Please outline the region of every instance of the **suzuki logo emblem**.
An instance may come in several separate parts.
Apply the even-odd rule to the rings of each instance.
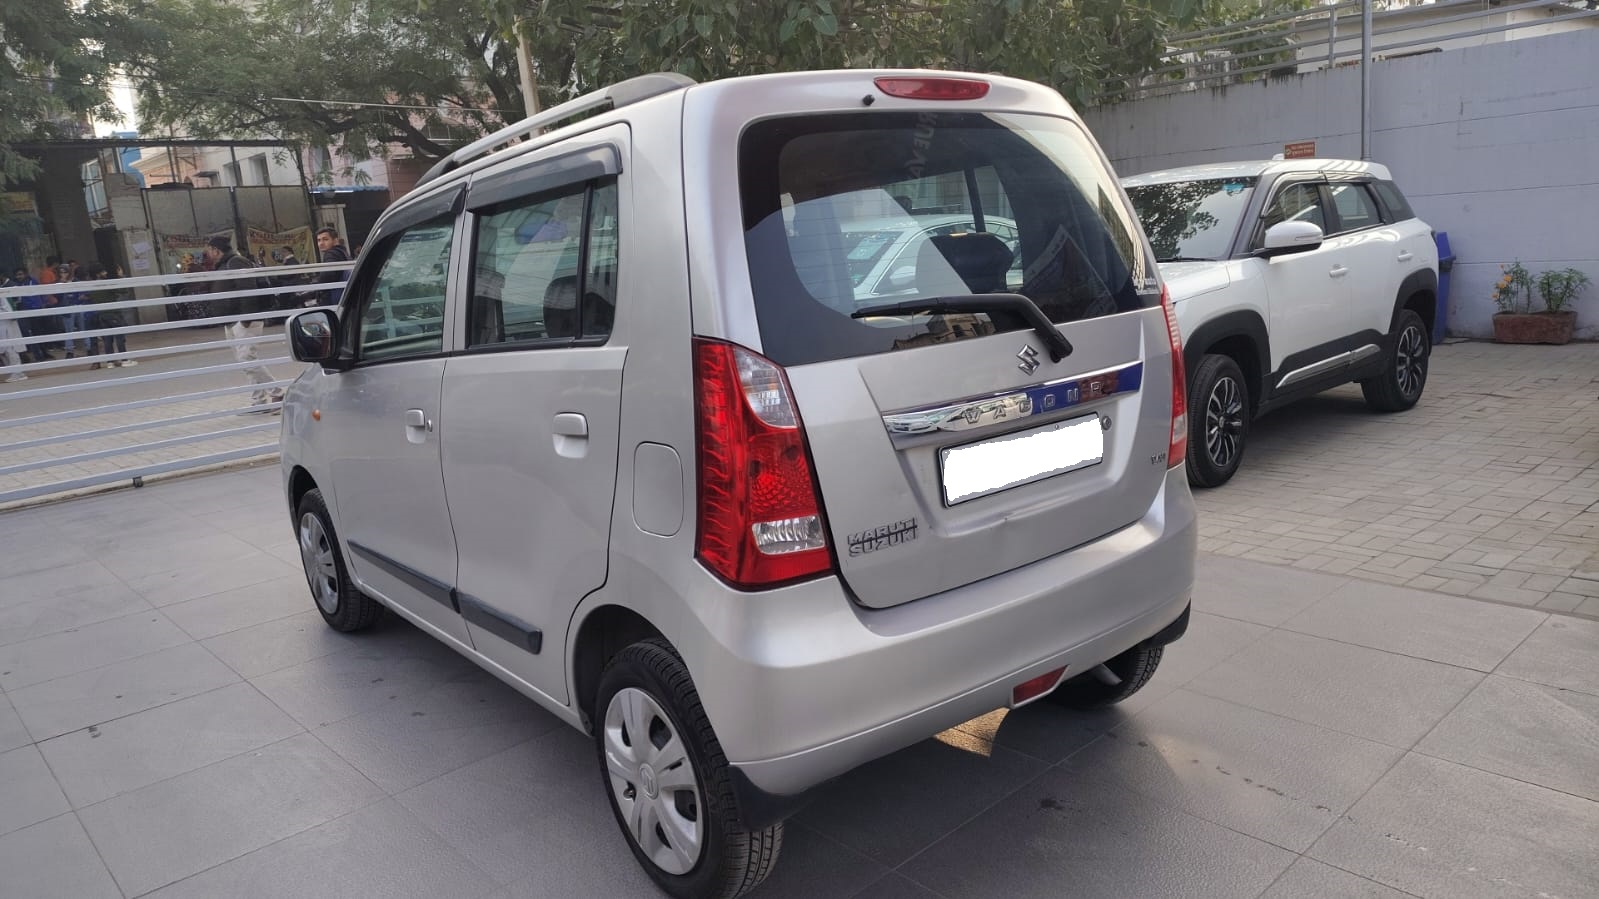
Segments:
[[[1040,364],[1038,360],[1038,352],[1032,345],[1028,344],[1023,347],[1016,355],[1019,361],[1017,367],[1026,374],[1031,375],[1036,371]]]

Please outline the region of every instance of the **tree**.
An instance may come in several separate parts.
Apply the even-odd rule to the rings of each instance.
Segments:
[[[0,4],[0,187],[31,178],[38,172],[37,162],[15,150],[17,144],[74,134],[91,119],[105,119],[116,115],[109,101],[110,70],[101,46],[106,20],[106,6],[98,0],[81,4],[66,0],[30,0]]]

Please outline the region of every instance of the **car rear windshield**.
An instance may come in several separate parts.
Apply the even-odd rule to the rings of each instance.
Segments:
[[[1211,260],[1227,258],[1256,182],[1253,177],[1168,182],[1128,187],[1127,192],[1152,245],[1157,261]]]
[[[1159,287],[1136,221],[1087,134],[1073,122],[1044,115],[874,112],[780,118],[754,124],[741,137],[739,166],[746,248],[764,353],[780,364],[789,365],[866,355],[1027,327],[1018,317],[978,313],[857,316],[872,307],[901,302],[994,293],[1019,293],[1033,300],[1053,322],[1065,323],[1158,305]]]

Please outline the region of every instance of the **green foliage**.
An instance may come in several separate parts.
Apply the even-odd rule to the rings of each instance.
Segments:
[[[15,150],[15,144],[74,134],[91,119],[112,117],[115,113],[108,101],[109,68],[98,44],[106,32],[107,8],[101,0],[78,3],[67,0],[8,0],[0,5],[0,188],[35,176],[38,165]]]
[[[1536,280],[1538,291],[1545,303],[1548,312],[1561,312],[1568,303],[1575,298],[1591,283],[1588,275],[1576,268],[1568,268],[1560,270],[1552,270],[1541,273]]]
[[[1501,313],[1521,313],[1530,312],[1533,293],[1533,280],[1527,269],[1518,261],[1507,266],[1501,264],[1502,278],[1496,283],[1492,298]]]

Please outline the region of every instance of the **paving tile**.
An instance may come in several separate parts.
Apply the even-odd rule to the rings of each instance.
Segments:
[[[79,628],[100,622],[151,611],[152,607],[144,598],[117,580],[110,584],[66,592],[36,601],[0,607],[0,647]]]
[[[4,577],[6,590],[0,597],[0,609],[40,602],[62,596],[126,586],[118,577],[96,561],[89,560],[38,570],[23,572],[15,570],[16,558],[8,558],[0,562],[0,577]],[[18,547],[13,544],[6,544],[8,556],[32,551],[32,547]]]
[[[1044,771],[1044,763],[959,731],[950,731],[865,765],[818,789],[812,802],[798,814],[797,820],[884,865],[895,866]]]
[[[319,738],[389,794],[398,793],[564,725],[558,719],[489,674],[480,672],[386,704],[373,711],[355,715],[318,730]]]
[[[1309,896],[1318,899],[1406,899],[1407,894],[1306,857],[1301,857],[1262,895],[1260,899],[1302,899]]]
[[[1312,858],[1418,896],[1590,896],[1599,877],[1599,858],[1592,850],[1599,842],[1599,803],[1414,753],[1408,755],[1309,851]]]
[[[494,882],[393,800],[386,800],[312,828],[148,894],[153,899],[215,899],[275,899],[289,896],[304,899],[380,896],[387,899],[483,896],[495,888]]]
[[[1196,816],[1296,852],[1302,852],[1399,759],[1405,751],[1179,689],[1069,760],[1063,767],[1084,778],[1111,775],[1130,789]]]
[[[1484,676],[1477,672],[1284,631],[1275,631],[1189,683],[1190,690],[1370,740],[1404,748],[1412,746],[1452,709]]]
[[[1476,602],[1409,589],[1356,581],[1346,584],[1282,625],[1284,629],[1485,672],[1492,670],[1545,619],[1542,613]]]
[[[939,899],[939,894],[899,874],[891,874],[872,884],[856,895],[856,899]]]
[[[34,899],[122,899],[122,895],[78,820],[73,814],[68,813],[0,837],[0,872],[4,872],[4,892],[9,897]]]
[[[193,560],[222,561],[246,558],[259,553],[254,547],[231,535],[212,531],[203,535],[189,536],[183,539],[166,539],[139,545],[119,542],[113,550],[99,554],[98,560],[114,573],[130,582],[185,567]]]
[[[307,733],[82,809],[78,814],[120,887],[129,895],[140,895],[382,800],[381,791]]]
[[[570,884],[579,888],[595,879],[620,886],[615,895],[649,895],[649,880],[632,860],[623,834],[619,830],[602,784],[594,745],[588,737],[570,728],[558,728],[550,733],[464,767],[396,796],[400,803],[503,886],[531,877],[547,878],[547,896],[564,896],[559,885]]]
[[[400,639],[362,640],[350,651],[338,652],[253,678],[252,682],[281,708],[313,730],[357,714],[395,706],[391,704],[449,681],[472,677],[482,669],[431,637],[408,626],[391,635]]]
[[[345,634],[332,630],[314,609],[284,618],[236,630],[202,641],[209,650],[243,677],[250,678],[287,668],[340,651],[355,650],[377,638],[380,631]]]
[[[1271,627],[1278,626],[1322,597],[1331,593],[1344,583],[1343,578],[1320,573],[1294,570],[1242,560],[1223,560],[1202,555],[1197,566],[1194,590],[1194,607],[1196,611],[1253,622]]]
[[[87,806],[279,741],[304,730],[246,682],[234,684],[45,741],[38,745],[75,808]]]
[[[0,835],[18,830],[57,816],[69,810],[67,801],[48,767],[36,747],[29,745],[0,754]]]
[[[283,577],[163,607],[163,613],[174,623],[195,639],[202,640],[254,625],[287,617],[304,611],[313,604],[305,579],[296,573]]]
[[[0,752],[6,752],[22,746],[30,745],[33,741],[13,707],[8,696],[0,692]]]
[[[124,661],[189,642],[187,635],[154,609],[88,625],[66,632],[36,638],[0,648],[0,686],[10,693],[20,688]]]
[[[1418,752],[1599,801],[1599,696],[1491,675],[1415,747]]]
[[[921,884],[936,884],[938,894],[954,899],[975,899],[1076,896],[1089,897],[1223,897],[1259,895],[1295,859],[1295,854],[1202,820],[1134,793],[1108,777],[1086,777],[1075,771],[1056,769],[1033,781],[906,863],[898,872]]]
[[[131,660],[13,691],[8,696],[35,740],[42,741],[87,726],[96,725],[220,687],[238,680],[238,676],[197,644],[189,643]]]
[[[1494,672],[1509,677],[1599,695],[1599,636],[1599,622],[1552,616],[1536,629]]]
[[[260,552],[235,559],[212,561],[200,559],[188,566],[155,573],[129,581],[129,586],[143,595],[155,606],[161,607],[285,577],[299,573],[300,569],[268,554]]]

